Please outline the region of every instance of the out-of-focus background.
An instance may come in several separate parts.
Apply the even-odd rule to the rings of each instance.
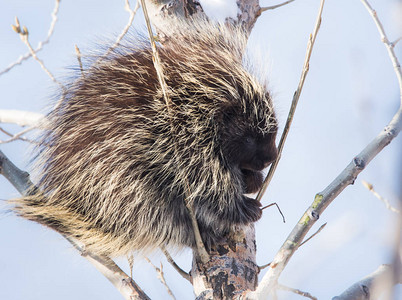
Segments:
[[[324,9],[322,24],[310,63],[310,69],[283,155],[275,176],[264,198],[263,203],[277,202],[286,216],[285,225],[275,207],[265,210],[263,218],[256,224],[258,253],[257,260],[260,265],[270,262],[290,231],[313,200],[315,194],[323,190],[364,147],[387,124],[399,107],[397,80],[389,58],[372,19],[359,0],[328,0]],[[350,285],[373,271],[381,264],[391,262],[397,215],[389,210],[361,184],[362,179],[372,183],[378,192],[396,206],[401,184],[400,178],[402,141],[400,136],[382,151],[358,178],[353,186],[348,187],[331,205],[320,218],[312,232],[324,223],[328,223],[323,231],[306,245],[299,249],[280,278],[282,284],[308,292],[320,299],[328,299],[339,294]],[[3,200],[18,197],[18,193],[5,178],[0,177],[0,298],[9,300],[84,299],[122,299],[118,291],[58,234],[41,226],[4,212]],[[256,24],[249,41],[250,50],[265,67],[282,129],[286,120],[287,112],[301,73],[308,38],[313,28],[320,0],[298,0],[288,5],[263,13]],[[54,36],[38,55],[59,80],[68,74],[64,69],[77,63],[74,46],[78,45],[83,55],[88,54],[95,44],[115,39],[127,23],[129,15],[124,9],[124,1],[84,0],[61,1]],[[28,1],[16,0],[3,0],[0,4],[0,72],[27,52],[27,48],[11,28],[15,15],[28,28],[30,41],[34,47],[47,36],[55,0]],[[37,61],[31,59],[0,76],[0,109],[12,109],[45,112],[51,96],[57,87],[41,69]],[[402,35],[402,2],[395,0],[371,0],[390,39],[394,40]],[[143,259],[135,258],[133,277],[152,299],[169,299],[164,287],[159,283],[154,269]],[[178,275],[159,253],[149,257],[158,266],[162,261],[167,282],[178,299],[193,299],[192,286]],[[29,152],[27,143],[18,141],[0,145],[0,149],[20,168],[28,170]],[[237,11],[235,0],[203,0],[202,4],[208,15],[221,20],[227,15],[235,15]],[[177,263],[187,270],[191,267],[191,251],[183,251],[175,256]],[[132,27],[144,30],[143,15],[139,9]],[[296,295],[280,291],[279,299],[300,299]],[[2,128],[16,133],[21,129],[17,126],[0,124]],[[394,49],[402,61],[402,41]],[[261,0],[261,6],[270,6],[281,2]],[[396,287],[397,299],[402,299],[402,288]],[[125,258],[118,260],[128,270]],[[8,138],[4,135],[0,135],[0,141]]]

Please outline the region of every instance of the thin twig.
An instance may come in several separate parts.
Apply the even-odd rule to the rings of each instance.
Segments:
[[[263,210],[270,207],[274,205],[276,206],[283,219],[283,223],[286,223],[284,215],[281,210],[279,206],[275,201],[274,203],[272,203],[263,207],[263,208],[260,209]]]
[[[3,141],[0,140],[0,144],[4,144],[12,142],[16,140],[20,140],[26,142],[33,143],[35,142],[22,136],[23,135],[30,131],[34,130],[36,128],[34,127],[30,127],[16,134],[12,134],[9,132],[0,127],[0,131],[12,138],[7,140]]]
[[[187,280],[191,283],[192,281],[191,275],[190,274],[186,272],[178,266],[171,256],[165,248],[162,248],[162,251],[166,257],[167,260],[172,266],[183,278]]]
[[[296,110],[297,104],[301,94],[305,79],[309,70],[309,63],[315,41],[321,24],[321,20],[322,12],[324,4],[324,0],[322,0],[320,6],[319,12],[317,18],[313,32],[309,38],[306,55],[303,67],[302,72],[298,86],[294,94],[287,120],[287,121],[278,146],[278,155],[276,160],[272,164],[270,168],[267,176],[264,181],[263,185],[258,194],[256,200],[260,201],[266,190],[271,180],[279,162],[287,136],[289,132],[293,119]]]
[[[176,298],[171,290],[167,284],[165,279],[163,271],[163,266],[161,262],[160,267],[161,268],[156,267],[151,261],[149,258],[145,257],[145,260],[154,268],[158,275],[157,276],[160,281],[165,287],[168,293],[172,298],[172,299],[176,300]]]
[[[383,202],[385,204],[386,208],[390,210],[395,213],[400,213],[400,211],[392,206],[390,203],[387,199],[383,197],[375,191],[373,185],[363,180],[362,179],[362,184],[370,191],[374,194],[373,195]]]
[[[301,243],[300,244],[297,248],[299,248],[305,244],[314,237],[322,231],[327,224],[328,223],[323,223],[325,224],[321,225],[319,229],[313,234],[308,238]]]
[[[399,38],[392,42],[391,43],[392,47],[394,48],[398,42],[402,40],[402,36],[400,37]]]
[[[261,7],[261,12],[267,11],[268,10],[272,10],[288,4],[295,1],[296,0],[290,0],[286,1],[280,4],[267,7]]]
[[[309,241],[319,233],[321,232],[323,228],[327,225],[327,223],[323,223],[325,224],[321,225],[319,229],[313,234],[299,245],[298,246],[297,248],[299,248],[305,244]],[[261,266],[259,266],[260,271],[261,270],[264,269],[270,266],[272,262],[269,263]]]
[[[59,9],[60,0],[56,0],[55,2],[55,6],[51,14],[52,19],[48,32],[46,39],[43,41],[39,42],[37,48],[33,51],[36,53],[42,50],[43,46],[48,43],[54,31],[55,25],[57,20],[57,16]],[[29,52],[24,55],[20,57],[17,61],[11,64],[6,68],[0,72],[0,76],[9,71],[17,65],[19,65],[24,61],[31,57],[32,56],[31,52]]]
[[[154,36],[152,30],[149,17],[146,6],[145,1],[146,0],[141,0],[141,4],[146,22],[148,32],[152,50],[152,54],[153,61],[161,87],[164,99],[166,103],[168,110],[170,109],[170,99],[167,92],[168,88],[163,73],[162,65],[160,59],[157,49]]]
[[[152,30],[149,17],[146,6],[145,0],[141,0],[141,5],[143,10],[144,16],[146,23],[150,41],[152,50],[152,57],[154,65],[162,91],[164,99],[166,103],[168,113],[170,116],[171,106],[171,101],[169,96],[167,92],[168,91],[168,87],[166,83],[160,58],[157,49],[154,36]],[[202,262],[205,263],[209,261],[209,255],[202,240],[198,225],[192,205],[190,204],[189,197],[191,195],[188,183],[186,181],[187,187],[185,203],[188,209],[192,223],[198,254]],[[174,135],[173,129],[171,126],[172,135]]]
[[[131,253],[130,253],[127,258],[129,264],[130,272],[130,277],[133,278],[133,274],[134,260],[134,255]]]
[[[402,74],[401,67],[400,63],[399,63],[394,51],[394,46],[395,42],[393,43],[389,42],[389,40],[386,34],[382,24],[379,19],[376,12],[366,0],[361,0],[361,1],[368,11],[372,17],[377,28],[380,34],[381,40],[385,45],[387,50],[396,74],[398,81],[399,85],[400,97],[401,106],[402,104]]]
[[[25,44],[28,48],[33,58],[39,63],[41,67],[47,74],[51,79],[51,80],[57,84],[65,91],[65,87],[57,80],[56,79],[52,73],[47,69],[42,60],[38,58],[35,51],[32,47],[29,41],[29,32],[26,26],[21,27],[18,18],[16,17],[15,19],[16,25],[12,25],[13,30],[17,33],[18,33],[21,39]]]
[[[80,50],[76,44],[75,46],[75,50],[77,57],[77,58],[79,65],[82,76],[84,76],[84,73],[82,61],[81,57],[82,57]]]
[[[270,263],[259,266],[258,267],[260,271],[270,266],[272,262],[270,262]]]
[[[16,18],[16,25],[12,25],[12,27],[16,33],[17,32],[20,36],[21,40],[25,43],[29,50],[33,58],[39,63],[41,67],[51,79],[51,80],[57,84],[58,84],[62,91],[60,98],[57,102],[53,109],[55,109],[61,104],[64,99],[67,92],[67,90],[65,86],[55,78],[55,76],[46,67],[41,59],[39,59],[31,45],[29,41],[29,34],[28,30],[24,25],[22,29],[21,29],[18,18]]]
[[[133,22],[138,9],[140,5],[138,0],[137,1],[135,6],[134,9],[131,9],[130,5],[129,0],[125,0],[125,10],[130,14],[128,22],[121,33],[117,38],[115,42],[108,50],[104,55],[105,57],[118,46],[123,38],[127,33]]]
[[[317,300],[318,299],[310,294],[311,293],[300,291],[300,290],[285,286],[281,284],[279,284],[277,288],[285,291],[289,291],[296,294],[313,300]]]

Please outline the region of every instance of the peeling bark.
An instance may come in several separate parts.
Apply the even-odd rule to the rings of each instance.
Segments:
[[[259,269],[256,263],[256,252],[255,233],[254,226],[252,225],[243,229],[239,229],[232,233],[224,240],[209,251],[210,257],[210,261],[203,265],[195,252],[191,273],[193,280],[194,291],[198,300],[205,299],[231,299],[239,297],[245,291],[254,291],[257,285]]]

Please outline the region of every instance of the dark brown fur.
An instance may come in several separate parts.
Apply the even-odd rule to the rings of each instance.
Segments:
[[[275,141],[277,126],[270,96],[264,84],[246,70],[240,56],[245,48],[246,39],[240,29],[220,27],[202,23],[192,31],[185,30],[159,50],[172,107],[167,108],[152,61],[152,53],[147,41],[134,40],[119,48],[86,69],[83,75],[70,82],[64,100],[48,116],[47,127],[38,152],[38,167],[42,176],[37,186],[43,193],[17,200],[16,211],[24,217],[49,226],[84,243],[88,250],[113,256],[121,255],[133,250],[151,250],[160,246],[195,247],[194,235],[185,200],[193,206],[204,242],[208,247],[223,237],[236,225],[245,225],[258,220],[261,216],[260,202],[242,195],[258,191],[262,183],[261,171],[277,156]]]

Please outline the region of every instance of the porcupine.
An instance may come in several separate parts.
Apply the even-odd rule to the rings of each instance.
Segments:
[[[62,100],[47,116],[46,126],[37,151],[37,167],[41,173],[35,195],[16,200],[15,211],[21,216],[52,228],[83,243],[88,251],[117,257],[132,251],[151,250],[160,247],[195,247],[195,238],[186,202],[192,205],[203,241],[208,248],[226,235],[237,225],[247,225],[261,218],[261,203],[243,194],[258,191],[262,184],[262,172],[277,156],[275,141],[277,125],[271,97],[263,80],[248,72],[243,54],[246,48],[246,35],[241,29],[202,22],[178,29],[165,45],[157,47],[168,88],[167,94],[170,102],[166,102],[152,60],[152,51],[146,38],[132,37],[103,57],[97,55],[88,67],[80,72],[68,83]]]

